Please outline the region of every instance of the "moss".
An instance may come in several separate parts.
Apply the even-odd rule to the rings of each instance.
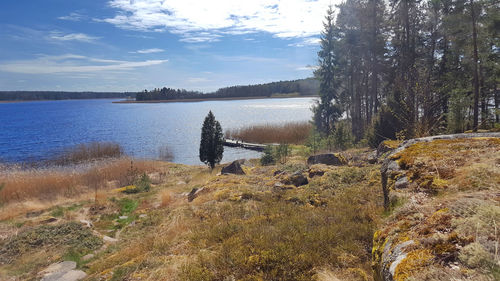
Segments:
[[[394,281],[403,281],[408,279],[409,277],[431,264],[434,257],[429,249],[419,249],[412,251],[407,254],[406,258],[401,261],[396,268],[394,276]]]
[[[492,255],[486,251],[486,249],[479,243],[475,242],[466,246],[460,251],[459,256],[460,261],[466,265],[470,268],[487,268],[491,266],[494,262]]]
[[[391,149],[395,149],[399,147],[399,146],[402,142],[398,140],[385,140],[384,142],[383,140],[383,145]]]
[[[58,225],[45,225],[34,228],[13,237],[3,244],[0,244],[0,262],[4,262],[8,263],[18,256],[22,254],[33,250],[33,248],[38,249],[54,246],[67,247],[72,247],[75,251],[82,252],[87,252],[96,249],[102,245],[102,240],[92,234],[92,231],[75,222],[71,222]]]

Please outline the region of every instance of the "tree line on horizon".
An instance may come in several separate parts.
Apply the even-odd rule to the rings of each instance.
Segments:
[[[301,79],[289,81],[283,81],[252,85],[234,86],[221,88],[214,92],[208,93],[204,93],[197,91],[190,91],[182,89],[174,89],[165,87],[160,89],[159,88],[149,91],[145,90],[136,94],[136,101],[161,100],[188,99],[213,98],[226,98],[249,97],[269,97],[275,94],[287,94],[296,93],[302,96],[318,95],[319,83],[315,78],[307,78],[305,79]]]
[[[56,100],[79,99],[94,99],[117,98],[135,98],[136,93],[130,92],[79,92],[57,91],[0,91],[0,101],[18,101],[41,100]]]
[[[500,51],[500,8],[498,1],[476,0],[347,0],[337,6],[338,10],[336,16],[332,6],[327,11],[318,54],[319,68],[314,72],[320,83],[320,99],[313,109],[315,127],[324,137],[333,134],[335,130],[347,130],[357,142],[365,139],[374,146],[385,139],[410,138],[441,133],[456,133],[468,130],[489,129],[499,125],[500,97],[499,93],[500,73],[499,59]]]

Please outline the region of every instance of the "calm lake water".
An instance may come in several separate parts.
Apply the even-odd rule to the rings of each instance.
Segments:
[[[18,162],[43,160],[69,146],[96,141],[112,141],[122,145],[127,154],[140,158],[157,159],[160,147],[167,145],[174,155],[174,162],[188,164],[203,164],[199,161],[198,153],[202,122],[210,109],[213,112],[224,130],[233,129],[255,124],[310,120],[312,115],[310,109],[315,98],[291,98],[289,99],[274,99],[194,102],[177,103],[139,104],[113,104],[111,100],[75,100],[10,103],[0,104],[0,160],[7,162]],[[242,149],[225,147],[223,162],[227,162],[242,158],[252,158],[259,157],[259,153]]]

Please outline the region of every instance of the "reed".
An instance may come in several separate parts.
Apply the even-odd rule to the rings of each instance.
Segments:
[[[17,169],[7,170],[0,174],[0,185],[4,185],[0,192],[0,203],[20,202],[31,199],[44,200],[54,200],[59,197],[64,197],[69,198],[98,189],[100,190],[130,184],[135,175],[154,170],[154,163],[146,161],[135,161],[126,157],[122,157],[116,159],[93,162],[67,167],[54,167],[35,169]]]
[[[304,144],[306,141],[312,129],[312,125],[308,122],[288,122],[290,123],[278,124],[271,124],[255,125],[233,130],[228,130],[225,134],[226,138],[234,139],[252,143],[263,143],[261,144],[271,143]]]
[[[57,155],[52,159],[48,161],[50,164],[63,165],[83,163],[83,162],[100,159],[113,158],[117,158],[123,156],[124,154],[122,147],[119,144],[111,142],[93,142],[85,144],[79,144],[75,146],[68,148],[61,153]]]

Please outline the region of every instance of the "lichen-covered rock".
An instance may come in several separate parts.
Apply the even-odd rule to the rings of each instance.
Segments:
[[[235,160],[229,165],[222,168],[221,173],[222,174],[231,174],[244,175],[245,173],[242,168],[240,164],[246,160]]]
[[[314,178],[312,177],[320,176],[320,177],[324,175],[325,173],[325,171],[323,170],[311,167],[308,171],[308,174],[309,178]]]
[[[310,165],[317,164],[321,164],[337,166],[347,165],[347,161],[343,155],[337,153],[333,154],[334,153],[329,153],[327,154],[322,154],[310,156],[307,160],[307,164]]]
[[[300,186],[308,184],[307,176],[306,178],[302,173],[298,172],[295,173],[283,179],[281,182],[286,185],[293,185],[297,187]]]
[[[395,149],[401,144],[401,141],[391,140],[387,140],[382,142],[381,142],[377,148],[376,152],[376,156],[379,157],[386,153]]]

